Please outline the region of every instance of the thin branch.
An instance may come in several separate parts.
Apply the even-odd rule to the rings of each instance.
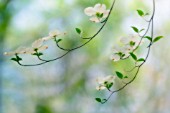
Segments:
[[[152,42],[153,41],[150,41],[147,52],[145,59],[145,61],[141,64],[139,66],[135,66],[136,69],[137,67],[137,70],[134,76],[129,82],[124,84],[123,86],[116,90],[112,91],[110,95],[109,95],[107,99],[104,99],[104,101],[100,103],[102,103],[103,104],[107,102],[111,97],[113,94],[122,90],[127,86],[133,82],[136,78],[139,72],[141,67],[142,67],[147,60],[149,56],[151,48]],[[155,0],[153,0],[153,13],[151,19],[149,21],[149,26],[150,26],[151,23],[151,38],[153,38],[154,32],[154,22],[155,8]],[[142,36],[144,37],[146,34],[146,33]],[[148,26],[148,30],[146,31],[149,31],[149,27]]]
[[[60,59],[65,56],[69,53],[86,45],[100,33],[105,26],[110,16],[114,6],[116,2],[116,0],[114,0],[111,6],[110,11],[108,15],[104,21],[103,25],[102,25],[98,31],[91,37],[89,37],[89,40],[84,43],[83,44],[76,47],[70,49],[66,49],[60,46],[59,45],[57,41],[56,44],[57,42],[57,47],[62,50],[67,52],[64,53],[64,54],[56,58],[49,60],[45,60],[40,58],[38,59],[45,62],[43,62],[35,64],[26,64],[28,65],[23,64],[20,62],[18,62],[19,65],[24,66],[36,66],[40,65],[53,61]]]

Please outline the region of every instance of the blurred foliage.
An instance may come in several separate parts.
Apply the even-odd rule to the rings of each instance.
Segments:
[[[95,89],[96,83],[95,79],[99,76],[114,74],[115,69],[124,71],[124,67],[128,67],[129,70],[133,65],[132,60],[116,63],[110,62],[109,57],[112,46],[117,43],[118,38],[132,33],[130,26],[136,24],[143,27],[144,25],[137,16],[135,10],[137,9],[146,9],[149,11],[151,7],[148,2],[132,0],[122,1],[117,2],[108,23],[101,33],[91,42],[86,46],[69,54],[65,57],[63,59],[40,66],[34,67],[23,67],[19,66],[13,62],[9,61],[9,58],[6,58],[4,63],[0,64],[2,70],[3,69],[1,76],[3,85],[2,90],[2,103],[3,113],[147,113],[168,113],[170,95],[166,89],[169,84],[167,81],[169,77],[166,76],[169,71],[166,66],[166,65],[161,62],[165,62],[168,58],[165,51],[164,59],[161,59],[161,47],[168,45],[169,40],[158,44],[160,46],[159,51],[156,47],[152,47],[154,51],[151,60],[142,70],[137,80],[124,90],[112,96],[111,100],[107,104],[103,105],[98,104],[95,100],[95,97],[100,96],[107,96],[107,92],[101,92],[99,95]],[[67,35],[63,37],[64,41],[60,44],[65,47],[73,47],[83,42],[77,35],[75,29],[77,27],[83,29],[83,36],[90,36],[98,30],[99,26],[88,21],[89,18],[84,14],[84,8],[91,6],[99,2],[105,3],[109,8],[112,1],[108,0],[37,0],[0,0],[0,40],[1,44],[0,51],[7,51],[12,50],[21,45],[28,45],[35,40],[41,37],[48,35],[49,31],[57,28],[64,31],[67,31]],[[49,59],[62,54],[62,51],[54,48],[54,44],[50,41],[50,50],[46,52],[45,58]],[[28,56],[23,56],[25,63],[36,62],[37,59]],[[159,73],[161,68],[155,63],[158,63],[166,68],[163,73]],[[169,27],[167,25],[166,30],[167,36],[169,36],[168,31]],[[158,33],[161,29],[156,29]],[[120,86],[118,83],[115,88]],[[153,58],[154,54],[158,55]],[[1,62],[3,60],[1,55]],[[160,59],[162,60],[153,60],[155,59]],[[161,79],[159,75],[163,76]]]

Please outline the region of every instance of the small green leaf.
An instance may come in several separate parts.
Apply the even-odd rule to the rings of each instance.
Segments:
[[[103,101],[99,98],[95,98],[96,101],[101,103]]]
[[[146,60],[143,58],[141,58],[136,61],[140,62],[144,62]]]
[[[33,53],[32,55],[38,56],[38,53]]]
[[[146,29],[142,29],[138,32],[141,32],[145,30]]]
[[[38,56],[42,56],[44,54],[40,52],[39,54],[38,52]]]
[[[123,77],[126,78],[128,78],[128,76]]]
[[[107,89],[109,90],[113,85],[113,83],[110,83],[106,85]]]
[[[132,48],[135,44],[135,42],[131,41],[130,40],[130,45]]]
[[[130,53],[131,57],[135,60],[137,60],[137,56],[133,53]]]
[[[140,16],[144,16],[144,12],[143,11],[138,9],[137,11]]]
[[[17,61],[21,61],[23,59],[21,58],[20,58],[17,54],[16,57]]]
[[[103,12],[101,15],[100,13],[100,18],[104,17],[103,16]]]
[[[17,58],[11,58],[11,60],[18,62]]]
[[[149,13],[145,13],[145,16],[149,15]]]
[[[149,36],[145,36],[144,38],[149,39],[147,40],[152,41],[152,38]]]
[[[101,103],[105,103],[107,100],[108,99],[102,99]]]
[[[162,38],[163,38],[163,36],[160,36],[156,37],[153,41],[153,42],[157,42],[158,41]]]
[[[63,40],[61,39],[59,39],[56,41],[58,43]]]
[[[123,79],[123,74],[117,71],[116,70],[116,75],[121,79]]]
[[[138,28],[137,28],[133,26],[130,27],[137,33],[139,33],[139,32]]]
[[[76,32],[79,34],[81,34],[81,29],[79,28],[75,28]]]
[[[104,14],[102,13],[96,13],[96,15],[98,18],[102,18]]]

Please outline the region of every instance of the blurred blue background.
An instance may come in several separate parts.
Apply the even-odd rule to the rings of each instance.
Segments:
[[[147,11],[151,14],[152,10],[152,1],[136,0],[119,0],[115,5],[114,10],[106,26],[98,36],[87,45],[75,51],[61,59],[47,64],[35,67],[22,67],[15,63],[9,60],[11,58],[3,56],[3,52],[12,50],[20,46],[29,46],[34,40],[48,35],[48,32],[56,28],[67,32],[66,36],[60,38],[64,39],[61,45],[65,47],[73,47],[83,42],[78,36],[75,31],[75,27],[78,27],[84,30],[83,36],[90,36],[94,34],[100,26],[89,21],[89,17],[84,14],[84,9],[97,3],[105,3],[109,9],[112,2],[111,0],[0,0],[0,74],[0,82],[1,86],[0,91],[1,97],[0,112],[5,113],[169,113],[170,99],[170,92],[169,88],[170,82],[169,70],[170,56],[169,52],[170,44],[169,34],[170,24],[170,15],[169,0],[156,0],[155,30],[155,36],[160,35],[166,36],[161,41],[152,46],[152,50],[147,62],[141,69],[138,77],[133,83],[120,92],[113,95],[109,102],[103,105],[98,103],[93,99],[96,97],[107,97],[108,93],[104,91],[99,93],[95,90],[96,84],[96,78],[99,76],[106,76],[114,73],[117,68],[126,69],[133,65],[132,60],[118,63],[111,62],[109,58],[113,46],[117,44],[120,37],[130,34],[134,34],[130,26],[136,26],[140,28],[146,27],[147,23],[138,16],[135,10],[140,9]],[[49,42],[49,50],[45,52],[43,57],[47,59],[53,58],[63,53],[64,52],[56,48],[53,42]],[[37,59],[28,55],[29,56],[22,56],[25,63],[36,63]],[[144,45],[139,54],[145,54],[145,47]],[[115,89],[121,86],[114,86]]]

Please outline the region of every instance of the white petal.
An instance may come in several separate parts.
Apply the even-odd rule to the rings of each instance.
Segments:
[[[62,33],[58,30],[54,30],[54,31],[49,32],[49,36],[51,37],[55,37],[61,34]]]
[[[48,37],[43,37],[42,39],[43,41],[47,41],[53,38],[54,37],[46,36]]]
[[[42,47],[38,48],[38,51],[42,51],[48,49],[48,46],[44,45],[46,46],[40,46]]]
[[[115,61],[115,62],[120,60],[120,56],[116,54],[112,54],[114,55],[111,55],[110,59],[114,61]]]
[[[97,86],[96,89],[99,90],[103,90],[107,88],[103,85],[99,85],[101,86]]]
[[[103,14],[103,18],[106,18],[108,15],[110,11],[111,10],[106,10]]]
[[[129,38],[123,37],[120,39],[120,42],[123,44],[129,44],[130,40]]]
[[[103,77],[98,77],[96,80],[98,84],[104,84],[105,81]]]
[[[117,45],[113,47],[113,53],[116,53],[123,52],[123,48]]]
[[[25,54],[26,50],[26,47],[20,47],[16,49],[15,52],[15,53],[20,54]]]
[[[7,56],[12,56],[16,54],[15,52],[4,52],[4,55]]]
[[[95,17],[91,17],[90,20],[91,21],[97,23],[99,23],[101,20],[99,18]]]
[[[26,53],[24,54],[31,54],[35,53],[34,48],[26,48]]]
[[[96,13],[93,7],[89,7],[85,9],[84,12],[86,15],[91,16],[95,15]]]
[[[105,81],[109,82],[110,83],[114,81],[116,77],[117,76],[110,75],[106,77],[105,76]]]
[[[106,11],[106,5],[104,4],[99,4],[99,3],[95,5],[94,8],[96,12],[103,13]]]
[[[32,47],[34,48],[38,48],[41,47],[44,41],[43,39],[39,39],[37,40],[32,43]]]

